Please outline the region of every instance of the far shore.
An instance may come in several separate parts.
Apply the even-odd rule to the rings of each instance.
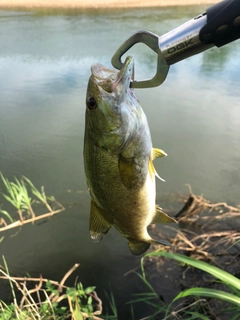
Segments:
[[[184,5],[188,6],[197,5],[201,5],[205,4],[210,6],[210,5],[218,2],[221,0],[0,0],[0,8],[87,8],[125,8],[150,7],[179,6]]]

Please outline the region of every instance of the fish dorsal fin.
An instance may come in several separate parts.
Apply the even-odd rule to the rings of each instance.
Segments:
[[[95,201],[91,200],[90,219],[90,233],[91,237],[94,241],[95,242],[99,242],[109,230],[111,228],[112,224],[105,219],[101,213],[100,210],[94,202]]]
[[[152,148],[152,160],[154,160],[154,159],[163,157],[167,156],[167,152],[166,154],[163,150],[156,148]]]
[[[173,218],[169,217],[166,213],[164,213],[158,205],[156,205],[156,209],[155,214],[156,212],[154,219],[153,218],[152,223],[177,223],[177,221]]]
[[[149,169],[149,172],[151,177],[154,175],[164,182],[166,181],[160,177],[157,172],[152,161],[152,159],[149,159],[149,167],[148,165]]]
[[[134,242],[128,241],[129,248],[131,252],[135,255],[140,255],[146,252],[148,249],[150,245],[150,243],[144,242]]]
[[[119,156],[118,167],[122,183],[123,183],[126,188],[131,189],[135,186],[138,181],[138,173],[135,162],[134,163],[134,158],[125,158],[121,153]]]

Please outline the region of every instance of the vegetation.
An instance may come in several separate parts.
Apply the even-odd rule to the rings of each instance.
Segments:
[[[178,218],[180,227],[172,240],[173,248],[147,253],[141,260],[139,273],[134,272],[146,287],[147,291],[136,294],[128,303],[130,307],[132,320],[137,320],[134,313],[139,304],[148,306],[151,311],[147,317],[140,319],[169,320],[173,319],[182,320],[201,319],[206,320],[239,319],[240,307],[239,254],[240,235],[238,231],[237,222],[240,216],[239,207],[229,206],[225,203],[211,204],[202,197],[196,196],[191,193],[184,206],[175,216]],[[116,305],[112,291],[106,294],[110,308],[110,315],[103,315],[103,309],[102,302],[95,291],[95,287],[84,288],[81,282],[76,282],[71,288],[65,284],[70,275],[78,268],[80,264],[75,264],[64,276],[60,282],[53,281],[42,277],[37,278],[25,277],[13,277],[10,273],[4,257],[3,258],[4,266],[0,266],[0,279],[8,280],[11,291],[12,300],[10,304],[0,300],[0,320],[17,319],[23,320],[28,319],[61,320],[65,319],[80,320],[90,319],[97,320],[114,320],[118,318]],[[64,210],[63,206],[56,201],[54,197],[46,197],[43,186],[39,192],[31,181],[25,177],[19,180],[15,178],[14,182],[10,182],[1,175],[4,188],[2,195],[15,210],[15,218],[4,209],[0,208],[0,232],[42,219],[47,218]],[[170,303],[166,303],[154,285],[162,276],[161,272],[166,272],[165,264],[169,259],[177,261],[173,269],[180,268],[181,277],[176,280],[181,283],[182,288]],[[191,223],[191,228],[181,229],[182,223]],[[219,232],[209,229],[210,221],[215,221],[214,227]],[[185,275],[191,269],[196,281]],[[219,220],[227,228],[223,230],[216,224]],[[188,230],[198,227],[202,224],[197,233]],[[233,221],[235,229],[231,228],[229,221]],[[217,306],[213,301],[222,301]],[[152,267],[147,263],[152,260]],[[208,281],[204,280],[207,273]],[[154,273],[155,281],[151,278]],[[201,274],[195,270],[201,270]]]
[[[3,256],[5,271],[1,267],[0,272],[2,274],[1,279],[7,279],[10,285],[13,299],[13,303],[9,305],[2,301],[0,301],[0,309],[1,315],[0,319],[10,319],[33,320],[37,319],[56,320],[72,319],[75,320],[83,320],[88,318],[96,320],[101,319],[97,316],[102,313],[102,304],[95,291],[95,287],[89,287],[84,289],[80,282],[73,287],[66,287],[65,282],[70,275],[78,268],[79,264],[75,264],[66,274],[60,282],[52,281],[40,277],[39,279],[31,278],[21,278],[11,277],[9,273],[6,261]],[[15,287],[22,297],[20,301],[17,301]],[[32,283],[37,283],[34,288],[29,289]]]
[[[196,309],[196,304],[204,302],[200,298],[204,297],[208,297],[225,301],[234,306],[233,310],[235,311],[236,317],[230,319],[238,319],[240,312],[240,280],[229,273],[205,262],[196,260],[180,254],[162,251],[158,252],[152,252],[144,256],[141,260],[141,268],[142,274],[139,274],[139,276],[149,289],[149,293],[137,294],[131,303],[144,302],[155,308],[154,313],[147,319],[157,319],[156,316],[160,314],[166,319],[202,319],[207,320],[212,319],[207,316],[208,311],[206,308],[201,315]],[[179,261],[179,262],[202,270],[212,275],[220,280],[226,287],[231,292],[206,288],[195,287],[189,288],[181,292],[173,299],[171,304],[167,307],[159,298],[159,296],[147,280],[144,268],[144,260],[149,257],[163,257],[173,259]],[[195,296],[199,298],[192,303],[185,306],[181,305],[177,307],[173,308],[173,304],[179,299],[188,297],[191,296]],[[158,319],[163,319],[162,317]]]
[[[0,193],[14,209],[19,217],[15,219],[5,210],[0,207],[0,232],[2,232],[13,228],[20,227],[28,223],[34,223],[35,221],[45,219],[50,217],[65,210],[65,208],[52,196],[46,196],[43,186],[40,191],[36,188],[30,180],[23,176],[19,181],[16,177],[12,183],[7,179],[0,173],[1,180],[3,181],[4,191]],[[40,208],[39,204],[45,207],[45,212],[38,215],[35,214],[35,208],[37,204]]]
[[[78,268],[79,264],[76,264],[68,271],[60,282],[52,281],[41,277],[37,278],[23,277],[24,278],[12,277],[9,272],[7,264],[3,256],[4,267],[0,267],[0,278],[8,280],[11,290],[13,302],[9,305],[0,300],[0,319],[20,319],[24,320],[45,319],[47,320],[54,319],[58,320],[70,318],[68,319],[82,320],[88,318],[99,320],[98,315],[102,314],[102,304],[95,291],[95,287],[89,287],[84,289],[81,282],[76,283],[74,287],[67,287],[65,283],[69,276]],[[46,196],[43,186],[40,192],[28,178],[22,177],[19,181],[16,177],[12,183],[0,173],[4,188],[2,195],[15,210],[17,214],[16,220],[5,210],[1,208],[0,211],[1,218],[0,219],[0,233],[10,229],[23,226],[28,223],[34,223],[35,221],[48,218],[64,210],[64,207],[52,196]],[[43,211],[43,208],[47,209],[42,213],[37,215],[34,210]],[[18,302],[16,291],[21,294],[21,298]],[[2,236],[1,240],[5,239]]]
[[[230,206],[223,202],[212,204],[201,196],[197,196],[191,193],[189,197],[180,197],[179,202],[185,201],[183,208],[174,216],[178,218],[180,229],[176,231],[172,241],[172,248],[161,251],[156,247],[158,251],[147,254],[141,259],[141,271],[138,276],[148,288],[147,292],[137,294],[130,303],[133,305],[140,302],[148,305],[152,310],[146,319],[179,319],[229,320],[239,319],[240,311],[240,292],[239,267],[240,259],[239,255],[240,243],[239,223],[240,211],[239,207]],[[167,275],[168,286],[177,287],[179,291],[170,303],[166,303],[161,295],[164,289],[156,285]],[[174,264],[169,259],[179,262]],[[156,228],[151,231],[156,232]]]
[[[152,308],[152,313],[146,319],[199,319],[208,320],[212,319],[205,307],[205,301],[202,297],[208,297],[225,301],[233,305],[232,310],[235,315],[230,318],[237,320],[240,313],[240,280],[228,273],[218,268],[207,263],[190,258],[180,254],[172,253],[162,251],[147,253],[141,260],[141,274],[137,274],[140,279],[147,285],[148,292],[136,294],[133,299],[128,303],[132,305],[132,320],[134,320],[134,305],[137,303],[144,303]],[[107,295],[113,315],[102,316],[102,302],[95,291],[95,287],[89,287],[84,289],[81,283],[77,283],[74,287],[67,287],[65,283],[68,277],[78,268],[79,264],[74,265],[67,273],[59,283],[55,281],[48,280],[41,277],[37,279],[31,278],[18,278],[10,276],[6,262],[3,256],[5,271],[0,268],[1,279],[7,279],[10,284],[13,299],[13,303],[9,305],[0,300],[0,319],[27,319],[31,320],[40,319],[52,319],[61,320],[65,319],[80,320],[88,319],[99,320],[104,320],[117,319],[117,312],[113,294]],[[230,293],[226,291],[195,287],[180,292],[173,300],[171,304],[167,306],[159,297],[159,296],[147,279],[144,268],[144,263],[146,259],[151,257],[163,257],[176,260],[202,270],[212,275],[217,278],[229,289]],[[188,304],[181,304],[176,306],[176,302],[180,299],[184,298],[196,295],[197,299]],[[19,303],[16,298],[16,294],[14,287],[23,295]],[[28,288],[33,282],[37,285],[32,289]]]

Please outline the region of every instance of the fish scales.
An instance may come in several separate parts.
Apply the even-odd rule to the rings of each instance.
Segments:
[[[89,80],[86,101],[84,148],[84,162],[86,178],[91,198],[90,221],[90,235],[95,242],[100,241],[113,225],[128,241],[129,247],[133,254],[142,254],[147,250],[151,243],[160,243],[166,245],[171,245],[166,240],[155,240],[150,237],[147,230],[147,226],[152,223],[163,222],[177,222],[159,209],[155,204],[155,178],[156,172],[152,163],[155,158],[167,155],[161,149],[153,149],[147,119],[133,91],[130,87],[130,83],[133,72],[133,58],[128,56],[121,71],[109,69],[99,64],[92,66],[92,74]]]
[[[87,173],[87,178],[91,195],[98,207],[109,210],[112,214],[113,222],[118,229],[125,225],[125,234],[134,236],[142,226],[140,224],[142,220],[142,225],[148,219],[150,206],[152,204],[148,200],[148,195],[142,187],[143,182],[141,180],[139,175],[139,181],[131,189],[131,193],[129,190],[123,183],[119,174],[119,168],[118,163],[119,157],[114,155],[109,154],[105,149],[99,150],[93,144],[89,144],[87,153],[91,157],[86,156],[85,161],[87,163],[92,162],[91,170]],[[136,225],[136,219],[138,215],[141,215],[141,219],[138,219],[140,226]],[[111,178],[111,185],[109,185],[110,176]],[[121,215],[123,209],[125,214]],[[152,219],[150,218],[149,224]]]

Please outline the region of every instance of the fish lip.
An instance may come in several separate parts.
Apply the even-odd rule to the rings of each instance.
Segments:
[[[103,89],[108,92],[113,92],[118,86],[122,88],[130,88],[131,90],[131,83],[133,82],[134,78],[134,61],[133,57],[129,56],[125,59],[125,61],[120,71],[112,69],[105,68],[103,65],[96,63],[98,64],[93,64],[91,68],[92,73],[94,82]],[[109,86],[109,88],[107,91],[105,87],[108,82]]]
[[[130,87],[131,82],[134,80],[134,62],[133,57],[129,56],[125,59],[123,66],[117,75],[116,80],[116,84],[121,83],[125,86],[126,84],[126,87]]]

